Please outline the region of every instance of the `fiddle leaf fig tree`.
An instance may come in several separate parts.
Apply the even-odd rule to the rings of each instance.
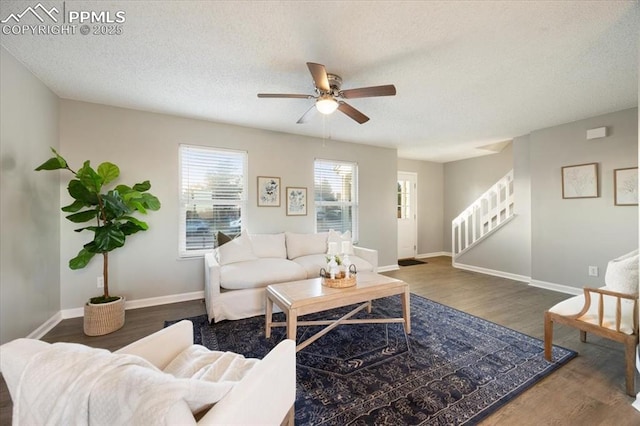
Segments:
[[[89,231],[93,233],[93,239],[82,247],[76,256],[69,261],[69,267],[74,270],[84,268],[96,254],[102,254],[103,261],[104,295],[90,299],[91,303],[105,303],[119,299],[109,295],[108,266],[108,252],[124,246],[127,236],[148,229],[148,224],[134,217],[134,213],[147,214],[148,210],[158,211],[161,205],[158,198],[147,192],[152,186],[148,180],[131,187],[121,184],[109,190],[107,186],[119,178],[120,170],[115,164],[108,162],[101,163],[95,171],[86,160],[78,171],[72,170],[64,158],[51,148],[54,156],[39,166],[35,171],[66,169],[75,176],[68,183],[68,192],[74,201],[60,210],[70,214],[65,217],[73,223],[93,223],[75,230],[75,232]]]

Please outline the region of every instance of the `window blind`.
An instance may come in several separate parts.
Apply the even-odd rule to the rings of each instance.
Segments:
[[[198,255],[217,246],[216,236],[218,231],[232,235],[239,233],[242,225],[242,219],[246,204],[246,182],[247,156],[246,152],[187,145],[180,145],[180,204],[179,249],[181,257]]]
[[[358,200],[357,163],[317,159],[314,163],[314,197],[316,216],[316,232],[323,232],[331,229],[342,232],[350,230],[354,241],[357,241],[358,223]]]

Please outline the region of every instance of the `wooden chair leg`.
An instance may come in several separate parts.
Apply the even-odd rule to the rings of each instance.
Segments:
[[[553,329],[553,322],[548,312],[545,312],[544,319],[544,356],[547,361],[552,361],[552,351]]]
[[[587,335],[586,331],[582,331],[581,329],[580,334],[580,339],[582,343],[586,343],[587,339]]]
[[[636,344],[635,339],[630,339],[625,340],[625,345],[626,379],[626,391],[629,396],[636,396],[634,383],[635,379],[635,350]]]

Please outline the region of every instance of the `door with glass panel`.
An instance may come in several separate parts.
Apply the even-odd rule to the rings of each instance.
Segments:
[[[417,252],[417,174],[409,172],[398,172],[397,191],[397,201],[398,255],[398,259],[414,258]]]

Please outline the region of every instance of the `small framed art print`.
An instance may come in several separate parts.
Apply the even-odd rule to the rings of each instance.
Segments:
[[[274,177],[258,176],[257,181],[257,198],[258,196],[257,205],[260,207],[278,207],[281,205],[280,198],[280,177]]]
[[[307,215],[307,187],[286,187],[286,197],[287,207],[286,214],[289,216],[303,215]]]
[[[614,205],[619,206],[638,206],[638,167],[631,167],[633,168],[614,169]]]
[[[589,163],[562,167],[562,199],[585,198],[595,198],[599,196],[598,175],[598,163]]]

